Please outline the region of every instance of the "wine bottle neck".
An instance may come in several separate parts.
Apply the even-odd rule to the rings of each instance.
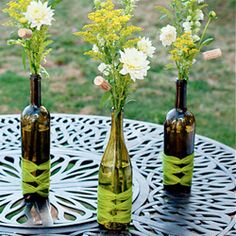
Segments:
[[[111,131],[111,135],[115,135],[117,139],[118,138],[123,138],[123,111],[118,112],[114,111],[112,113],[112,118]]]
[[[176,83],[176,102],[175,106],[177,110],[178,109],[185,111],[187,110],[187,81],[185,80],[177,80]]]
[[[41,76],[39,75],[31,75],[30,78],[30,97],[31,105],[39,107],[41,106]]]

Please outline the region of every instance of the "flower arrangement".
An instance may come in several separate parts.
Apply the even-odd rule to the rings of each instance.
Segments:
[[[26,67],[26,59],[28,59],[30,72],[36,75],[42,73],[48,75],[42,64],[46,57],[50,53],[51,49],[47,47],[53,42],[48,39],[48,29],[54,19],[54,12],[53,8],[62,0],[51,0],[47,1],[35,0],[15,0],[9,2],[7,7],[2,11],[9,15],[10,21],[6,25],[14,27],[18,29],[18,35],[12,39],[8,40],[8,45],[18,45],[23,47],[22,54],[22,60],[25,69]]]
[[[92,22],[83,27],[83,31],[74,34],[81,37],[87,42],[93,45],[92,49],[84,53],[101,62],[98,68],[103,77],[96,78],[96,82],[100,83],[96,85],[101,85],[101,81],[105,82],[107,85],[101,87],[108,91],[104,94],[103,101],[110,101],[114,109],[118,112],[125,106],[131,85],[137,80],[142,80],[147,74],[150,62],[149,60],[153,55],[156,49],[152,46],[152,42],[147,38],[132,38],[133,34],[142,30],[141,28],[129,24],[129,23],[133,16],[133,11],[137,0],[119,0],[119,4],[120,8],[115,8],[115,4],[110,0],[94,0],[95,11],[89,14],[88,17]]]
[[[216,14],[214,11],[210,11],[207,15],[207,21],[202,31],[203,22],[205,17],[203,10],[208,6],[204,2],[204,0],[172,0],[168,8],[158,6],[157,9],[164,14],[161,18],[168,18],[171,23],[161,29],[160,39],[163,46],[168,48],[168,51],[170,55],[170,59],[174,62],[177,68],[178,72],[178,79],[182,80],[184,79],[188,80],[190,71],[197,55],[200,53],[203,47],[208,45],[213,42],[214,38],[206,38],[206,33],[209,25],[212,20],[216,18]],[[166,66],[170,69],[174,67],[173,63]]]

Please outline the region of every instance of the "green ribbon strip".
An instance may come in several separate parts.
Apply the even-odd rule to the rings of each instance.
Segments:
[[[22,177],[22,184],[23,194],[37,193],[43,197],[47,197],[48,195],[49,188],[50,184],[50,160],[39,165],[37,165],[34,163],[30,161],[23,158],[21,159]],[[31,173],[37,171],[43,171],[42,174],[36,176]],[[38,187],[33,186],[32,183],[37,183]]]
[[[130,188],[126,191],[119,194],[116,194],[107,190],[100,186],[98,186],[98,222],[102,221],[100,219],[104,220],[104,219],[110,222],[118,223],[122,223],[125,224],[130,222],[131,220],[132,197],[132,187]]]
[[[180,184],[186,186],[191,186],[192,184],[192,179],[194,163],[194,153],[191,154],[182,159],[179,158],[174,156],[168,156],[163,153],[163,169],[164,185],[171,185]],[[176,174],[183,174],[183,177],[179,178],[181,177],[176,176]],[[179,167],[182,166],[184,167]]]

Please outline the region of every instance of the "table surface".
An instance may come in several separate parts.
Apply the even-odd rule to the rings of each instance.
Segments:
[[[109,136],[110,124],[110,117],[57,114],[52,115],[51,138],[52,143],[51,148],[52,165],[51,174],[50,206],[46,206],[42,209],[35,206],[26,205],[22,199],[21,186],[21,175],[20,162],[21,150],[19,116],[15,115],[0,116],[0,235],[87,235],[109,235],[108,231],[100,232],[96,220],[97,190],[97,176],[100,161]],[[197,135],[195,143],[195,159],[192,191],[190,197],[174,197],[164,193],[162,185],[162,173],[160,153],[163,149],[163,130],[162,126],[150,123],[130,120],[124,120],[124,127],[126,142],[132,160],[133,172],[133,197],[132,222],[128,232],[119,233],[118,235],[138,235],[142,236],[167,235],[179,235],[183,236],[200,235],[236,235],[235,216],[236,209],[235,186],[236,167],[235,150],[213,140]]]

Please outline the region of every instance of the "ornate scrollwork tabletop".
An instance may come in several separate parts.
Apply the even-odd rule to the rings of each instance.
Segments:
[[[100,160],[108,139],[110,122],[110,118],[106,117],[56,114],[52,116],[51,139],[52,143],[51,148],[51,189],[49,199],[51,203],[40,206],[27,204],[22,200],[20,159],[21,153],[19,115],[0,116],[0,235],[68,235],[72,236],[77,235],[89,236],[98,235],[109,235],[109,232],[100,231],[96,222],[97,186],[97,177]],[[202,235],[212,236],[217,235],[236,235],[235,216],[236,209],[235,182],[236,169],[235,150],[215,141],[197,135],[195,144],[195,162],[192,191],[190,197],[174,197],[167,194],[162,190],[162,178],[161,157],[163,138],[163,131],[162,126],[150,123],[129,120],[125,120],[124,127],[126,141],[132,161],[134,175],[132,221],[128,232],[122,232],[117,235],[133,235],[144,236],[167,235],[179,235],[183,236]]]

